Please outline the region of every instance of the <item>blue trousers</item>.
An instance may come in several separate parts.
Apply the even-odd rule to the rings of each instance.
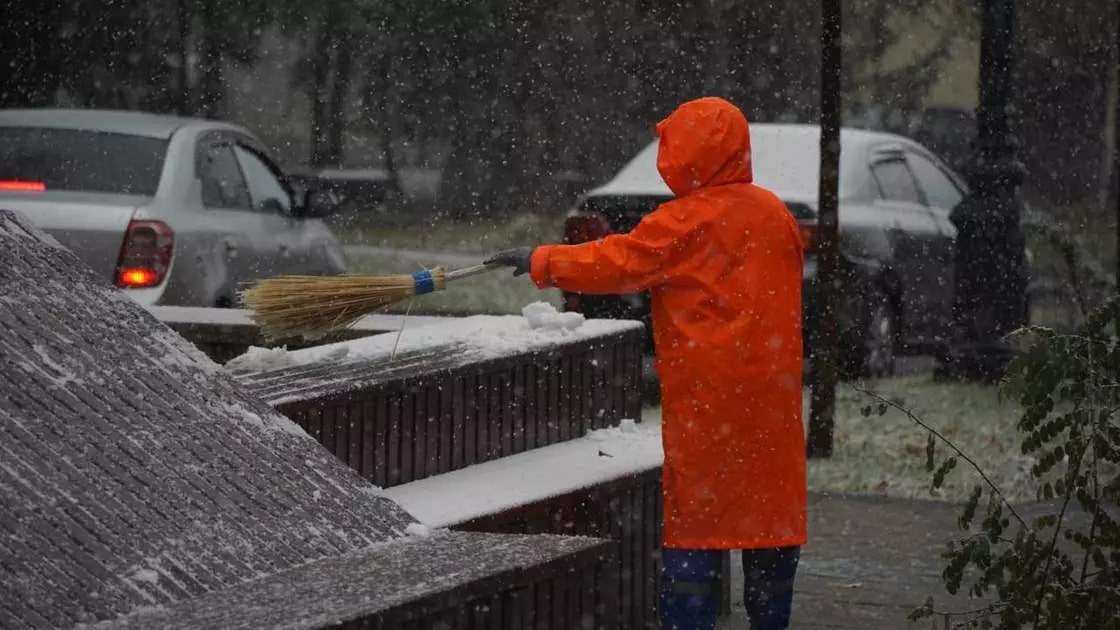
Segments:
[[[720,550],[698,550],[664,549],[660,598],[662,626],[663,630],[714,630],[719,609]],[[800,546],[742,551],[745,583],[744,592],[744,603],[751,622],[751,630],[786,630],[789,625],[793,595],[793,585],[800,556]]]

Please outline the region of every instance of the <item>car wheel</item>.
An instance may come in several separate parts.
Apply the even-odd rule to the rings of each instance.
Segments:
[[[882,378],[894,375],[899,332],[897,326],[898,318],[894,306],[885,292],[880,289],[875,289],[865,302],[866,313],[861,319],[861,325],[854,329],[845,346],[845,372],[852,377],[861,378]]]

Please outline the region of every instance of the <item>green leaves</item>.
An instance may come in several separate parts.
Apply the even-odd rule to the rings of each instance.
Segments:
[[[1042,477],[1056,466],[1060,462],[1064,459],[1066,455],[1063,445],[1058,445],[1042,454],[1041,458],[1038,461],[1032,468],[1032,475],[1037,478]]]
[[[861,415],[866,418],[870,417],[873,413],[879,416],[884,416],[891,406],[886,403],[880,401],[874,405],[868,404],[861,408]]]
[[[979,500],[981,498],[983,490],[981,486],[977,485],[973,489],[963,508],[960,516],[958,519],[958,526],[963,530],[969,529],[977,509]]]
[[[948,593],[984,597],[997,592],[999,601],[967,619],[954,619],[958,626],[984,627],[1008,630],[1019,628],[1120,628],[1115,611],[1120,609],[1120,504],[1120,421],[1120,342],[1110,335],[1120,316],[1120,296],[1100,308],[1076,334],[1061,335],[1049,330],[1032,330],[1034,344],[1011,365],[1003,390],[1021,404],[1021,452],[1035,459],[1028,473],[1041,501],[1053,507],[1025,521],[994,486],[976,485],[962,507],[956,524],[966,534],[943,552],[942,580]],[[954,454],[935,467],[937,437],[929,426],[924,463],[931,476],[931,491],[941,487],[960,460],[975,463],[946,440]],[[909,615],[913,621],[940,614],[929,601]],[[988,500],[978,527],[975,520],[987,487]],[[986,482],[989,478],[977,467]]]
[[[941,488],[944,484],[946,475],[957,466],[957,457],[950,457],[944,461],[934,474],[931,486],[931,490],[935,490]]]

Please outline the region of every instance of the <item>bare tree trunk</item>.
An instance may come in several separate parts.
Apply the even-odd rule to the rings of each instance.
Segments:
[[[821,121],[819,203],[818,227],[820,236],[818,282],[821,301],[815,308],[821,315],[813,350],[811,413],[807,441],[808,457],[830,457],[833,451],[835,398],[838,359],[836,302],[838,274],[838,177],[840,155],[841,93],[841,0],[822,0],[822,52],[820,98]]]
[[[1117,144],[1117,128],[1120,124],[1120,5],[1118,5],[1116,40],[1113,46],[1111,63],[1112,73],[1106,117],[1104,126],[1105,132],[1099,177],[1098,194],[1098,201],[1101,207],[1106,212],[1117,185],[1117,179],[1120,175],[1116,170],[1117,154],[1120,148]],[[1120,260],[1120,249],[1116,255]]]
[[[311,83],[309,87],[312,114],[311,129],[311,151],[310,162],[312,167],[321,169],[328,160],[326,145],[329,144],[326,137],[329,115],[329,86],[331,71],[331,51],[334,41],[330,19],[323,17],[316,32],[311,64]]]
[[[222,104],[224,93],[223,58],[220,42],[220,36],[216,22],[217,9],[214,5],[217,0],[205,0],[200,12],[201,34],[199,69],[200,75],[196,101],[194,109],[196,113],[212,118],[220,118],[222,114]]]
[[[63,12],[56,2],[10,2],[7,7],[12,19],[10,26],[0,38],[0,56],[4,69],[0,76],[0,107],[22,107],[47,105],[53,102],[62,69],[57,55],[52,52],[52,47],[57,45],[59,22]]]
[[[193,99],[190,78],[190,51],[191,13],[188,6],[188,0],[176,0],[176,21],[178,40],[178,49],[179,63],[177,77],[178,84],[177,88],[176,109],[182,115],[189,115]]]
[[[376,99],[379,122],[379,135],[381,140],[384,166],[389,178],[390,192],[398,197],[403,193],[393,145],[394,136],[393,115],[390,106],[390,95],[392,72],[392,55],[382,53],[377,62],[377,74]]]
[[[353,38],[344,36],[336,40],[334,48],[334,75],[330,92],[329,111],[320,162],[320,166],[339,167],[343,166],[343,137],[349,92],[352,76],[354,53],[353,49],[354,43]]]

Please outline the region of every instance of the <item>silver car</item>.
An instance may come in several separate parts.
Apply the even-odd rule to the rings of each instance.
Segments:
[[[220,122],[121,111],[32,109],[0,111],[0,207],[21,212],[75,253],[104,278],[144,305],[233,306],[240,285],[276,274],[341,274],[347,269],[341,244],[321,219],[334,211],[329,199],[313,190],[295,190],[255,136],[241,127]]]

